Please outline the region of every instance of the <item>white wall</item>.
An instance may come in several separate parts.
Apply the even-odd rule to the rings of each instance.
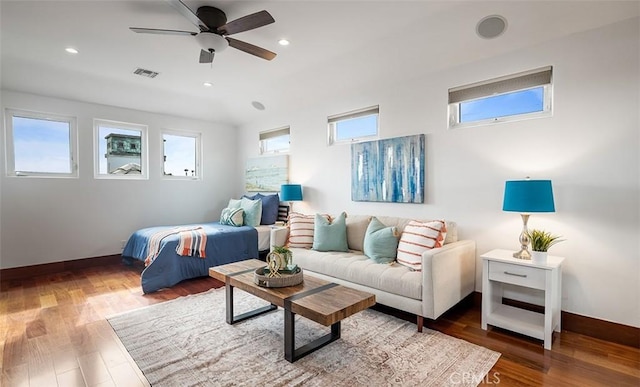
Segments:
[[[2,115],[6,107],[77,116],[79,149],[79,179],[18,177],[7,177],[5,171],[4,136],[1,161],[0,193],[2,200],[0,206],[0,268],[9,268],[121,253],[121,242],[138,228],[157,225],[193,223],[218,220],[220,212],[230,197],[236,195],[232,182],[236,180],[234,151],[237,141],[235,131],[224,125],[113,107],[45,97],[2,90],[1,95]],[[148,125],[149,151],[149,180],[128,180],[94,179],[93,126],[94,118]],[[161,168],[162,152],[161,128],[202,133],[202,166],[203,178],[198,181],[163,180]]]
[[[529,222],[530,228],[542,228],[565,237],[566,241],[552,248],[551,254],[566,257],[563,276],[563,310],[614,322],[640,327],[640,258],[639,75],[639,24],[637,18],[610,26],[570,36],[526,49],[433,74],[414,74],[403,83],[385,84],[383,79],[367,88],[334,95],[331,100],[317,101],[303,108],[267,110],[261,120],[241,128],[238,173],[247,157],[256,157],[258,131],[291,125],[290,181],[304,184],[304,202],[295,204],[297,210],[309,212],[320,211],[430,218],[444,217],[458,222],[462,238],[476,240],[479,254],[495,248],[517,249],[521,223],[519,214],[501,212],[504,181],[528,177],[553,180],[557,213],[533,214]],[[350,146],[326,146],[326,116],[376,104],[380,104],[380,138],[426,133],[426,202],[422,204],[363,203],[350,201]],[[554,117],[455,130],[447,130],[447,88],[545,66],[554,65]],[[312,96],[316,90],[289,90],[292,94]],[[481,290],[481,267],[478,259],[476,289]],[[326,87],[341,90],[338,84]]]

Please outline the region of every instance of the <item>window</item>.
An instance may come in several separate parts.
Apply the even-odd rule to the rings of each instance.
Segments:
[[[95,178],[117,178],[144,179],[148,178],[147,167],[146,141],[147,127],[143,125],[95,119],[94,121],[96,158],[95,167]]]
[[[162,136],[163,140],[163,173],[165,177],[172,178],[180,178],[197,179],[201,176],[200,169],[200,134],[191,134],[165,131]]]
[[[348,143],[371,137],[376,137],[378,134],[378,124],[379,106],[372,107],[328,117],[328,141],[330,145],[336,143]]]
[[[281,128],[262,132],[259,134],[260,146],[260,153],[262,154],[277,153],[288,152],[290,148],[290,127],[285,127]]]
[[[76,118],[67,116],[17,110],[6,109],[5,115],[6,123],[6,138],[7,172],[8,176],[72,177],[78,177],[77,158],[77,133]]]
[[[552,66],[499,78],[475,84],[449,89],[449,127],[472,126],[491,123],[550,116],[552,107],[551,101]]]

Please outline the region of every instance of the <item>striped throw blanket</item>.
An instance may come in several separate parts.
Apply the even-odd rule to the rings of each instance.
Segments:
[[[206,258],[206,254],[205,250],[207,239],[207,234],[200,225],[195,227],[177,227],[157,232],[150,239],[147,254],[145,261],[145,267],[153,262],[160,252],[160,246],[163,239],[172,235],[178,235],[179,241],[176,250],[176,254],[183,256],[193,256],[197,254],[200,258]]]

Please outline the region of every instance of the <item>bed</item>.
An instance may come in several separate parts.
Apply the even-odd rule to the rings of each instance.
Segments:
[[[142,290],[146,294],[170,287],[186,279],[208,276],[208,268],[215,266],[263,256],[270,250],[270,235],[273,225],[239,226],[224,225],[219,222],[174,226],[163,226],[143,228],[134,232],[127,241],[122,253],[123,262],[128,265],[132,265],[135,260],[145,262],[146,266],[141,275]],[[179,255],[178,251],[183,245],[178,229],[183,231],[196,230],[203,235],[201,246],[204,257],[200,258],[200,251],[192,251],[188,254]],[[282,213],[283,209],[279,206],[277,220],[288,214],[288,208]],[[150,248],[153,253],[150,259]]]

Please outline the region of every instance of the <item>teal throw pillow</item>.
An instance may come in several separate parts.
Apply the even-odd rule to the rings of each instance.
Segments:
[[[346,213],[343,212],[331,222],[323,216],[319,214],[315,215],[313,244],[312,249],[319,251],[335,251],[348,252],[348,247],[346,229]]]
[[[241,202],[241,206],[244,211],[244,225],[255,227],[261,224],[260,223],[262,212],[262,204],[261,200],[253,200],[242,197]]]
[[[228,225],[232,226],[239,227],[243,225],[244,217],[244,210],[241,208],[227,208],[229,207],[223,209],[221,215],[220,219],[220,223],[224,225]]]
[[[271,195],[265,195],[258,193],[252,196],[244,195],[243,197],[253,200],[261,200],[262,204],[262,211],[260,225],[270,225],[274,224],[277,220],[280,202],[278,193]]]
[[[230,199],[228,204],[227,207],[228,208],[241,208],[241,199],[232,199],[234,198]]]
[[[364,254],[375,262],[378,263],[388,263],[392,262],[396,259],[399,237],[396,227],[387,227],[375,217],[372,218],[367,228],[364,239]]]

